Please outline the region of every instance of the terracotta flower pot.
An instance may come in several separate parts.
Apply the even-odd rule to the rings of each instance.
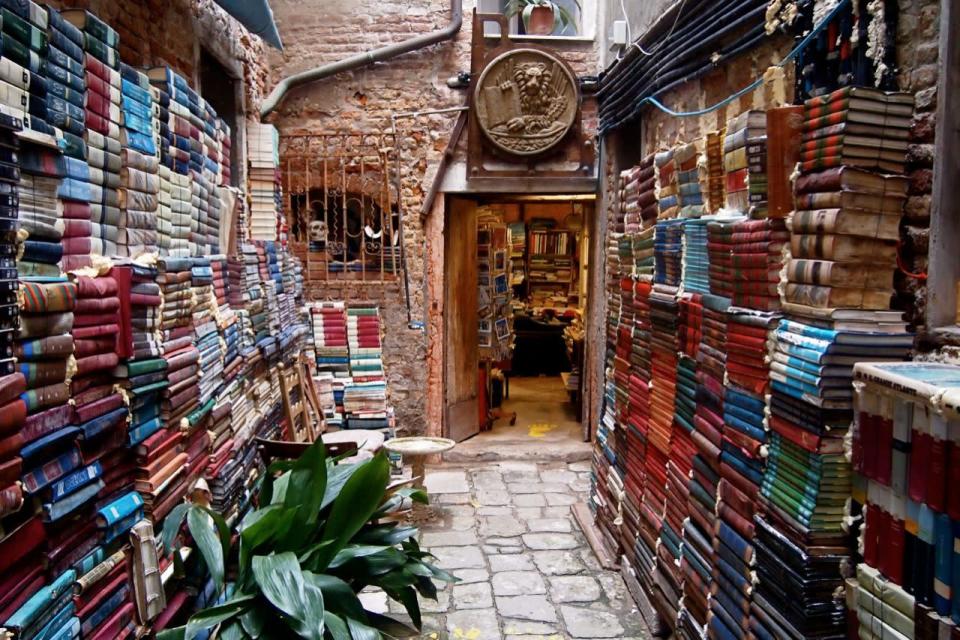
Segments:
[[[527,33],[533,35],[549,35],[554,31],[556,20],[553,9],[548,6],[534,6],[531,11],[526,26]]]

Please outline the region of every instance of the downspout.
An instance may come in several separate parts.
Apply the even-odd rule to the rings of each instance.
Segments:
[[[260,115],[263,120],[277,108],[289,91],[296,87],[341,73],[351,71],[365,66],[391,59],[397,56],[454,38],[462,27],[462,0],[450,0],[450,19],[446,26],[438,30],[340,60],[294,74],[282,79],[262,102]]]

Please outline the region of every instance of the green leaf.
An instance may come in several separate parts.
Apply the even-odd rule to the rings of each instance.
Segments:
[[[363,466],[363,463],[359,464],[342,464],[334,466],[329,462],[327,470],[327,485],[321,507],[321,511],[337,499],[346,483],[352,476],[357,471]]]
[[[417,634],[417,630],[405,623],[385,615],[368,612],[368,617],[375,628],[393,638],[409,637]]]
[[[285,473],[274,479],[272,489],[272,494],[270,497],[270,504],[284,504],[286,497],[286,493],[289,485],[289,481],[291,477],[290,473]]]
[[[346,622],[342,618],[327,610],[324,614],[326,628],[333,640],[351,640],[351,636]]]
[[[350,476],[333,505],[322,534],[322,540],[335,540],[334,544],[321,552],[321,567],[325,567],[356,533],[365,525],[380,503],[389,478],[389,464],[384,454],[380,453],[373,458],[359,465],[357,470]]]
[[[445,582],[452,583],[458,582],[461,580],[453,575],[429,563],[423,563],[426,567],[430,569],[435,578]]]
[[[366,571],[363,572],[371,576],[377,576],[385,574],[404,565],[407,561],[406,557],[402,552],[392,547],[387,547],[383,551],[376,554],[359,559],[359,561]]]
[[[379,640],[383,637],[378,630],[352,618],[348,618],[347,623],[353,640]]]
[[[176,628],[166,629],[158,632],[156,635],[156,640],[183,640],[186,629],[185,625]]]
[[[420,594],[424,597],[435,601],[438,600],[438,596],[437,589],[430,576],[424,576],[417,574],[417,580],[414,586]]]
[[[286,552],[269,556],[255,556],[252,561],[252,568],[255,580],[265,598],[274,606],[286,615],[285,621],[299,635],[307,640],[322,640],[325,628],[323,595],[319,587],[311,581],[306,580],[293,552]]]
[[[217,637],[218,640],[245,640],[247,637],[239,621],[233,620],[225,626],[221,624]]]
[[[225,551],[215,525],[215,520],[199,508],[188,510],[187,521],[190,532],[200,551],[208,570],[212,576],[218,592],[222,588],[225,574],[224,563]]]
[[[289,475],[283,501],[285,507],[297,510],[293,525],[283,539],[283,550],[295,550],[302,546],[313,534],[320,514],[321,506],[326,490],[327,480],[327,469],[325,448],[322,441],[318,439],[295,461]]]
[[[330,568],[336,568],[351,560],[376,554],[390,548],[386,546],[356,545],[351,544],[339,551],[327,567]]]
[[[164,552],[168,553],[173,550],[172,544],[180,530],[187,512],[191,505],[185,502],[175,506],[166,517],[164,521],[161,539]]]
[[[353,541],[362,544],[374,545],[393,546],[411,538],[416,536],[419,532],[418,527],[406,526],[399,526],[397,522],[384,525],[380,525],[364,529]]]
[[[242,575],[248,571],[251,559],[258,548],[270,541],[275,540],[284,535],[292,524],[295,514],[294,510],[285,509],[282,505],[271,505],[250,514],[245,520],[244,528],[240,532],[240,541],[239,568]]]
[[[398,591],[397,595],[399,600],[404,606],[414,625],[418,630],[422,628],[422,622],[418,598],[416,590],[412,587],[407,587]]]
[[[263,635],[263,631],[269,620],[270,615],[263,605],[259,602],[254,604],[251,608],[240,616],[241,623],[247,635],[253,638],[259,638]]]
[[[241,614],[251,606],[254,596],[242,596],[233,599],[221,605],[208,608],[193,614],[189,619],[184,632],[184,640],[192,640],[199,632],[231,619]]]
[[[337,577],[325,574],[317,574],[303,571],[304,579],[319,588],[323,594],[325,608],[348,618],[358,619],[364,621],[366,620],[366,613],[360,600],[349,584]]]

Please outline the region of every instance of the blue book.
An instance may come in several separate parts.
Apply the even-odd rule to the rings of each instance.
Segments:
[[[97,512],[98,524],[101,528],[109,527],[137,512],[143,507],[143,500],[139,493],[135,491],[131,491],[110,503],[102,508]]]
[[[71,619],[74,619],[75,609],[75,605],[72,601],[68,600],[57,612],[36,634],[32,636],[32,640],[45,640],[55,637],[64,627],[69,625]]]
[[[90,571],[104,560],[107,556],[106,550],[103,546],[98,546],[91,551],[72,566],[77,575],[84,575]]]
[[[935,557],[934,580],[934,605],[937,613],[942,616],[950,616],[952,607],[953,569],[954,542],[952,522],[947,514],[941,513],[936,515],[935,522]]]
[[[131,99],[148,106],[152,104],[152,98],[149,92],[138,85],[122,77],[121,84],[122,94],[125,99]]]
[[[72,589],[77,577],[76,571],[69,569],[58,576],[53,582],[42,587],[30,598],[5,622],[4,626],[16,630],[21,630],[35,622],[45,610],[48,604],[58,599]]]
[[[82,623],[81,631],[85,637],[94,630],[111,615],[126,602],[129,596],[129,585],[123,584],[86,618]]]
[[[40,467],[34,468],[22,475],[21,479],[26,493],[33,494],[44,488],[57,479],[81,466],[82,462],[79,450],[75,447]]]
[[[128,446],[132,447],[137,445],[158,431],[162,425],[161,419],[157,417],[135,427],[130,428],[128,435]]]
[[[60,184],[57,191],[58,198],[63,199],[69,199],[90,202],[92,197],[90,183],[88,182],[71,178],[66,178]]]
[[[67,426],[59,429],[27,444],[21,448],[20,455],[23,459],[25,465],[33,465],[37,458],[62,450],[67,443],[76,440],[79,434],[79,430],[74,427]]]
[[[81,439],[86,440],[90,440],[112,428],[126,420],[129,413],[127,407],[123,406],[113,410],[105,414],[92,419],[81,425],[78,428],[81,433]]]
[[[93,464],[66,475],[55,482],[49,488],[51,501],[55,501],[73,492],[93,480],[100,477],[102,473],[102,467],[99,461],[95,461]]]
[[[81,637],[81,624],[79,618],[73,617],[67,621],[65,625],[50,638],[50,640],[74,640]]]
[[[109,543],[122,536],[127,535],[130,530],[137,522],[143,518],[143,513],[141,509],[120,520],[104,530],[104,542]]]
[[[54,522],[72,513],[85,504],[95,498],[105,485],[102,480],[98,479],[54,503],[45,503],[42,505],[43,513],[43,520],[46,522]]]

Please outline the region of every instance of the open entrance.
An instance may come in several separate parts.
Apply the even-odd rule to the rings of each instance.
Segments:
[[[509,447],[524,446],[556,451],[583,448],[584,434],[584,339],[589,295],[591,231],[595,220],[595,200],[582,196],[499,196],[449,199],[445,234],[445,434],[469,447],[502,454]]]

